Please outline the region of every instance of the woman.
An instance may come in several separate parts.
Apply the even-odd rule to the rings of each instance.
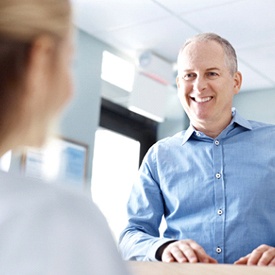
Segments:
[[[57,115],[71,96],[72,92],[70,63],[72,55],[72,34],[71,13],[69,0],[0,0],[0,157],[9,150],[16,150],[23,146],[41,146],[45,141],[50,128]],[[0,172],[0,274],[126,274],[105,221],[92,203],[89,198],[40,182]]]

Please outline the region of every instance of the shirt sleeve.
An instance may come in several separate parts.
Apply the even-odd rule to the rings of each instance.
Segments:
[[[134,185],[129,199],[127,208],[128,216],[128,225],[121,234],[119,242],[119,246],[122,256],[126,260],[151,261],[156,261],[156,251],[164,243],[171,241],[171,239],[160,237],[159,228],[164,211],[164,206],[162,194],[159,185],[155,159],[154,154],[154,146],[148,152],[144,159],[139,171],[138,181]]]

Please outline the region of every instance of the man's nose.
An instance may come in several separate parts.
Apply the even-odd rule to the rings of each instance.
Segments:
[[[205,90],[207,86],[207,79],[204,78],[206,77],[198,75],[193,84],[194,90],[199,91],[197,92],[201,92]]]

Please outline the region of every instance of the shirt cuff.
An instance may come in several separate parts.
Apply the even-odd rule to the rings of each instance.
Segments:
[[[170,242],[177,241],[172,239],[166,238],[162,238],[160,239],[154,243],[148,251],[147,258],[148,261],[158,261],[160,260],[156,258],[156,253],[159,247],[168,242]]]

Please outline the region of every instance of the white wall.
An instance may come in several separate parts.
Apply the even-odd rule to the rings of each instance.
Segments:
[[[233,105],[238,110],[241,115],[247,119],[255,120],[273,124],[275,124],[275,89],[270,89],[268,90],[264,90],[245,92],[241,92],[235,96],[234,100]]]
[[[78,30],[77,35],[76,52],[74,73],[75,81],[75,95],[72,102],[62,120],[60,126],[60,130],[63,136],[88,145],[87,179],[87,190],[90,190],[92,159],[93,159],[94,137],[98,124],[100,112],[101,71],[102,53],[104,47],[101,42],[88,35],[84,32]]]

